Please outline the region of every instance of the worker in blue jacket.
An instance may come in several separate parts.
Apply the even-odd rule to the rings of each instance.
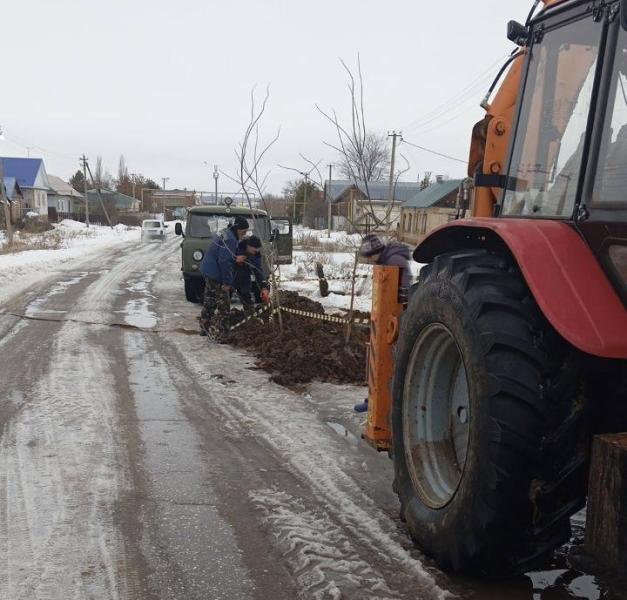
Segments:
[[[262,242],[258,236],[251,235],[240,241],[236,258],[234,286],[246,312],[253,309],[253,295],[255,303],[267,302],[269,298],[269,288],[261,254]]]
[[[232,224],[226,229],[216,236],[205,253],[200,270],[205,279],[204,298],[200,321],[201,335],[206,335],[209,331],[216,337],[225,331],[226,317],[230,310],[230,292],[234,289],[235,265],[239,242],[243,239],[249,228],[249,222],[242,216],[236,216]]]

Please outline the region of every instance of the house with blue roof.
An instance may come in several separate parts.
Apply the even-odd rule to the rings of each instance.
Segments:
[[[15,224],[20,215],[23,204],[23,195],[18,182],[14,177],[4,177],[5,196],[8,200],[10,205],[11,221]]]
[[[391,206],[388,199],[389,187],[389,182],[382,181],[370,182],[363,181],[333,180],[327,183],[328,196],[332,205],[332,211],[333,229],[352,229],[360,231],[368,231],[385,228],[388,222],[395,228],[400,218],[401,207],[420,190],[420,183],[397,181],[393,187],[393,196]]]
[[[419,191],[404,203],[401,209],[400,221],[398,229],[399,239],[412,245],[418,244],[431,230],[456,218],[457,213],[459,189],[463,179],[448,179],[438,176],[434,183]]]
[[[24,203],[24,207],[39,214],[43,217],[47,219],[48,213],[48,201],[47,197],[49,186],[48,178],[43,160],[39,158],[0,157],[3,167],[4,178],[14,178],[19,185],[23,195]]]

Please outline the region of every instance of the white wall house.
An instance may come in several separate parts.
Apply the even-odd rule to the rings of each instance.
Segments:
[[[47,197],[49,188],[49,183],[43,160],[36,158],[26,158],[0,157],[2,161],[5,177],[14,177],[21,188],[24,200],[24,208],[34,212],[39,213],[42,217],[47,218],[48,212],[48,201]]]
[[[48,175],[49,189],[47,198],[48,208],[52,208],[56,209],[57,215],[65,213],[66,214],[71,213],[78,202],[83,200],[83,195],[76,191],[71,185],[55,175]]]

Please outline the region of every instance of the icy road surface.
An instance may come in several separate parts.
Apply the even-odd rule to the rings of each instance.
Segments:
[[[352,404],[363,397],[364,389],[319,383],[295,392],[271,383],[245,353],[201,339],[195,330],[198,307],[185,302],[180,278],[178,240],[171,235],[169,242],[140,245],[131,241],[42,272],[36,282],[3,284],[0,314],[0,497],[0,600],[167,599],[188,600],[249,599],[440,599],[449,597],[486,599],[601,598],[601,589],[592,577],[565,569],[559,559],[549,570],[509,583],[454,580],[439,572],[412,544],[398,516],[398,502],[391,490],[392,467],[388,457],[374,452],[360,440],[361,418],[352,412]]]

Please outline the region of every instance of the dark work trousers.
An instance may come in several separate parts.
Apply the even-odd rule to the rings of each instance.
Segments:
[[[206,329],[211,322],[219,326],[225,322],[226,318],[230,311],[230,303],[229,292],[222,290],[221,283],[206,277],[205,282],[203,305],[201,312],[201,323]]]

